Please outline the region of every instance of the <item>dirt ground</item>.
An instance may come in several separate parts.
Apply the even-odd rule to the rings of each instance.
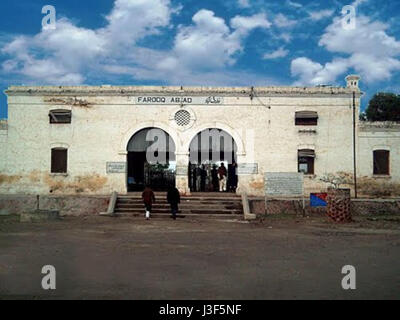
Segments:
[[[141,218],[125,217],[116,218],[93,216],[74,218],[64,218],[60,221],[40,223],[20,223],[13,217],[0,217],[0,299],[243,299],[247,300],[264,299],[400,299],[400,218],[384,216],[364,218],[358,217],[354,223],[343,225],[335,225],[327,221],[325,217],[299,217],[281,216],[269,217],[260,222],[207,219],[154,219],[147,221]],[[56,269],[56,291],[46,291],[41,288],[42,275],[41,270],[44,265],[53,265]],[[341,271],[346,264],[356,267],[356,290],[343,290],[341,286],[343,275]]]

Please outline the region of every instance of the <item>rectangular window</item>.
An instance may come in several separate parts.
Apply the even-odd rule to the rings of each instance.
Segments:
[[[304,149],[298,151],[298,172],[302,172],[305,174],[314,174],[314,164],[315,154],[314,150]]]
[[[64,148],[53,148],[51,151],[51,173],[67,173],[67,164],[68,150]]]
[[[52,124],[62,124],[71,123],[72,114],[71,110],[64,110],[60,109],[58,110],[51,110],[49,113],[49,117],[51,125]]]
[[[318,116],[317,112],[311,111],[297,111],[295,115],[295,125],[304,126],[313,126],[318,124]]]
[[[375,175],[389,175],[390,173],[389,158],[390,160],[390,152],[386,150],[375,150],[373,153],[373,166],[374,164],[373,173]]]

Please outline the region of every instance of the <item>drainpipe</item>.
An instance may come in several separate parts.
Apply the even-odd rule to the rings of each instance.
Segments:
[[[354,173],[354,186],[355,196],[356,200],[358,196],[357,193],[357,170],[356,151],[356,94],[354,90],[353,92],[353,153]]]

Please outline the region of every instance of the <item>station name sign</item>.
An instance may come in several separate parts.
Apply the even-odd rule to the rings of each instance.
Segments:
[[[136,104],[155,105],[173,105],[177,104],[196,105],[221,105],[225,102],[223,97],[211,96],[204,97],[196,96],[139,96],[135,98]]]

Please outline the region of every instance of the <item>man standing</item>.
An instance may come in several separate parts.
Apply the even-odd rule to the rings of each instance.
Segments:
[[[148,220],[149,220],[152,208],[152,205],[155,201],[155,197],[154,193],[150,187],[146,186],[146,187],[142,194],[142,198],[145,206],[146,212],[145,216],[147,221]]]
[[[180,202],[180,195],[179,190],[175,187],[170,187],[167,194],[167,202],[170,204],[171,208],[172,217],[175,221],[178,210],[178,205]]]
[[[232,192],[236,192],[238,180],[237,171],[237,165],[235,161],[232,161],[234,162],[230,165],[228,165],[228,191]]]
[[[205,167],[204,163],[201,167],[201,177],[200,190],[201,192],[205,192],[206,185],[207,171],[205,168]]]
[[[214,192],[218,192],[219,188],[219,182],[217,166],[214,164],[213,163],[213,167],[211,171],[211,176],[212,180],[213,190]]]
[[[219,183],[220,192],[226,191],[227,173],[226,166],[225,168],[223,161],[218,169]]]
[[[202,170],[199,164],[198,166],[197,164],[196,169],[196,192],[200,192],[201,190],[201,184],[202,174]]]

